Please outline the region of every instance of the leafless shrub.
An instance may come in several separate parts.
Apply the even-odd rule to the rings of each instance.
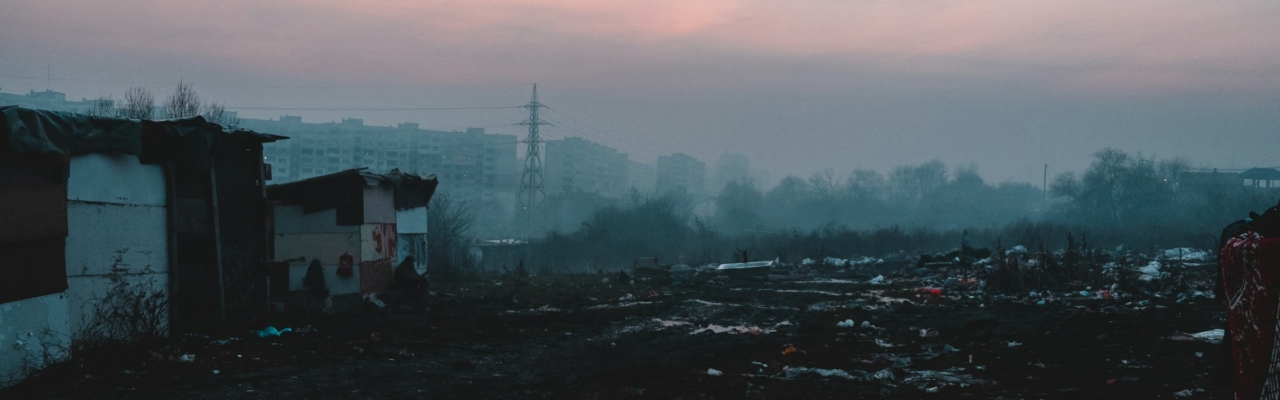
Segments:
[[[73,338],[73,350],[80,351],[113,344],[126,344],[156,342],[167,337],[168,323],[169,299],[163,287],[157,287],[156,281],[150,280],[132,283],[124,279],[120,279],[103,296],[89,301],[82,329]]]
[[[199,115],[201,110],[201,102],[191,83],[180,81],[171,94],[170,94],[165,103],[165,117],[170,119],[191,117]]]
[[[223,104],[216,102],[210,102],[204,106],[201,115],[209,122],[220,125],[226,128],[234,129],[240,127],[241,121],[233,112],[227,112]]]
[[[153,111],[155,104],[155,98],[145,87],[135,86],[127,90],[124,95],[123,104],[116,109],[116,116],[124,118],[135,119],[151,119],[153,116]]]
[[[14,344],[15,349],[22,352],[19,366],[11,372],[0,378],[0,388],[18,382],[58,363],[66,361],[70,354],[70,340],[66,335],[49,329],[45,329],[38,333],[32,332],[24,332],[18,334]]]
[[[109,116],[115,116],[118,112],[115,108],[115,102],[110,94],[106,97],[101,97],[97,99],[91,100],[88,108],[84,112],[88,115],[104,117]]]
[[[434,196],[428,212],[428,263],[429,273],[443,280],[458,280],[475,278],[476,270],[468,253],[469,234],[475,221],[475,216],[468,202],[456,200],[449,192],[441,192]]]

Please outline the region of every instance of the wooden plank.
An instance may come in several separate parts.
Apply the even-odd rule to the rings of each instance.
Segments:
[[[0,243],[11,243],[50,239],[59,239],[67,237],[67,205],[65,184],[52,185],[0,187],[0,228]]]

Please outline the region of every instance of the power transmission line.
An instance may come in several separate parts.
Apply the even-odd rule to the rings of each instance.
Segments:
[[[270,84],[230,84],[204,83],[199,86],[220,87],[282,88],[321,89],[406,89],[429,88],[462,88],[485,87],[506,87],[529,86],[529,83],[491,84],[430,85],[292,85]],[[60,78],[25,76],[0,76],[4,79],[17,79],[40,80],[104,83],[163,85],[171,85],[175,82],[134,81],[94,79],[74,78]]]
[[[595,134],[588,133],[573,127],[571,125],[560,123],[553,119],[542,117],[547,120],[553,122],[554,126],[571,131],[585,137],[593,137],[599,140],[599,137]],[[618,147],[618,149],[622,150],[626,153],[635,154],[642,154],[647,156],[658,157],[656,154],[629,146],[617,144],[613,144]],[[615,137],[614,140],[618,140]]]
[[[613,138],[618,141],[629,145],[635,148],[635,145],[628,142],[610,134],[600,129],[594,127],[588,124],[582,122],[554,108],[546,107],[551,111],[556,113],[568,119],[573,122],[598,132],[602,135]],[[646,151],[649,155],[653,155],[656,157],[655,153]]]
[[[546,107],[537,101],[537,87],[534,83],[531,101],[524,107],[529,109],[529,120],[520,124],[528,126],[528,135],[524,141],[526,148],[525,167],[522,174],[519,198],[522,208],[526,210],[539,206],[545,196],[543,185],[542,160],[539,147],[544,141],[540,138],[539,126],[549,124],[539,120],[539,110]]]
[[[525,106],[489,106],[467,107],[374,107],[370,108],[352,107],[269,107],[251,106],[247,107],[231,106],[225,106],[229,110],[262,110],[285,111],[441,111],[464,110],[482,110],[505,109],[512,109],[525,108]]]

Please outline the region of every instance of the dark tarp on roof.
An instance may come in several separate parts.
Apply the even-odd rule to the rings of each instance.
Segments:
[[[0,155],[10,154],[57,155],[68,156],[93,153],[117,153],[137,155],[143,164],[158,164],[173,161],[200,169],[208,169],[215,154],[232,149],[247,148],[246,142],[267,143],[287,137],[242,130],[226,131],[219,125],[208,122],[202,117],[154,121],[92,116],[74,113],[38,110],[14,106],[0,107]]]
[[[414,174],[404,174],[397,171],[387,174],[376,174],[365,172],[361,169],[353,169],[289,183],[267,186],[268,200],[283,202],[286,205],[301,205],[305,214],[330,209],[362,201],[363,195],[363,187],[367,185],[389,185],[394,187],[395,209],[405,209],[427,206],[437,187],[438,181],[434,175],[424,177]]]
[[[1273,180],[1280,180],[1280,170],[1272,168],[1252,168],[1241,173],[1240,176],[1242,179],[1255,180],[1264,180],[1268,181]]]

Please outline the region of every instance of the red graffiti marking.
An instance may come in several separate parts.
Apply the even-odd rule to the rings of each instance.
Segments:
[[[374,227],[371,233],[375,246],[375,251],[379,259],[392,259],[396,258],[397,246],[397,233],[395,224],[379,224]]]

